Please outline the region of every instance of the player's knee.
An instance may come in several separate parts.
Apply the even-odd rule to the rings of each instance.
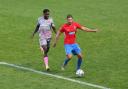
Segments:
[[[70,59],[72,58],[72,55],[67,55],[67,58]]]
[[[83,58],[81,54],[79,54],[76,56],[80,59],[82,59]]]
[[[44,54],[44,57],[47,56],[48,51],[47,46],[43,45],[42,47],[41,45],[41,50]]]
[[[40,49],[43,53],[44,51],[44,50],[41,46]]]
[[[46,50],[48,54],[50,47],[47,47],[47,50]]]
[[[46,56],[49,50],[47,48],[44,52],[44,53]]]
[[[45,53],[47,49],[47,46],[43,45],[42,47],[44,51]]]

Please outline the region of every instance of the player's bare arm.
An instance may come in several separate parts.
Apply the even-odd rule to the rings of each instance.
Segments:
[[[83,26],[82,25],[81,30],[88,32],[97,32],[99,30],[95,29],[91,29]]]
[[[38,32],[40,25],[41,24],[37,24],[35,29],[32,35],[32,39],[37,32]]]
[[[59,39],[59,38],[61,34],[60,30],[59,30],[56,35],[55,40],[53,46],[54,47],[56,47],[56,44]]]
[[[56,30],[55,26],[52,26],[52,28],[55,34],[57,33]]]

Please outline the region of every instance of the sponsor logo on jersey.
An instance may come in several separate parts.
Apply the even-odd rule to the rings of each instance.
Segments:
[[[75,32],[69,32],[70,36],[71,35],[75,34]]]

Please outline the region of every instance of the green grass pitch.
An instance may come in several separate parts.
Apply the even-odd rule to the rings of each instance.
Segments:
[[[60,39],[58,43],[56,48],[51,48],[49,54],[49,62],[51,69],[51,73],[62,76],[78,80],[92,83],[112,88],[113,89],[128,89],[128,37],[127,33],[128,19],[128,0],[68,0],[0,0],[0,61],[5,61],[5,62],[17,64],[23,66],[37,70],[42,71],[44,70],[43,64],[41,59],[43,54],[40,52],[38,40],[38,36],[37,34],[32,43],[30,37],[36,25],[37,19],[41,15],[44,8],[48,8],[51,10],[51,14],[54,19],[55,24],[57,29],[66,21],[65,18],[67,14],[73,14],[74,20],[90,28],[97,28],[101,30],[96,33],[89,33],[78,31],[77,36],[77,41],[80,45],[84,57],[84,61],[82,65],[82,68],[86,73],[84,78],[75,78],[76,57],[73,57],[71,61],[67,67],[66,71],[62,72],[60,69],[60,66],[65,58],[65,54],[63,44],[63,35]],[[0,89],[60,89],[96,89],[96,88],[78,84],[69,81],[58,79],[44,75],[41,75],[34,73],[13,68],[7,67],[0,65]]]

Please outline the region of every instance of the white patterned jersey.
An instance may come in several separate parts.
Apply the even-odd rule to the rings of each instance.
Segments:
[[[40,39],[46,39],[51,38],[52,34],[52,30],[51,27],[54,26],[53,19],[52,18],[46,19],[48,20],[44,19],[43,15],[42,17],[39,17],[38,20],[38,24],[40,25],[39,30],[38,29]]]

